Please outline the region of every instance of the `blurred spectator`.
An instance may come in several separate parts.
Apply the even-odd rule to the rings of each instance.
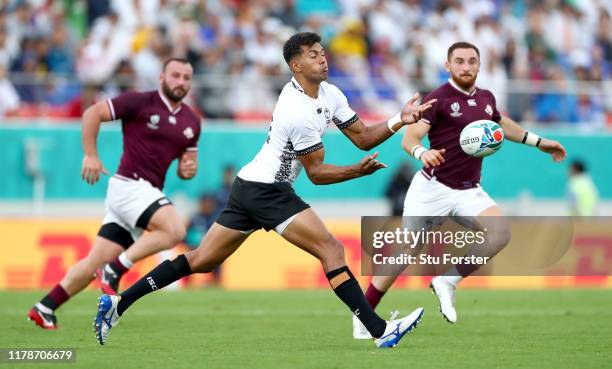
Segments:
[[[216,219],[219,209],[214,195],[210,194],[203,194],[199,200],[197,213],[190,218],[186,229],[186,235],[184,243],[189,249],[196,249]],[[219,285],[221,280],[221,267],[219,266],[212,272],[213,282],[215,285]]]
[[[4,117],[8,113],[15,110],[19,107],[20,101],[19,96],[15,88],[7,77],[6,74],[6,68],[0,64],[0,96],[3,96],[0,100],[0,117]]]
[[[144,37],[144,45],[137,51],[132,59],[133,69],[134,67],[136,82],[136,90],[148,90],[157,88],[160,74],[162,70],[163,63],[171,54],[171,47],[165,39],[161,28],[157,27],[150,29]]]
[[[444,67],[448,45],[460,40],[472,42],[480,48],[482,59],[480,85],[496,92],[499,107],[515,119],[551,122],[561,118],[574,122],[587,122],[599,125],[612,120],[612,98],[608,87],[612,71],[612,34],[610,1],[601,0],[500,1],[496,0],[340,0],[336,1],[256,0],[235,1],[225,0],[11,0],[0,7],[0,66],[5,66],[22,102],[22,107],[53,105],[60,111],[70,111],[76,95],[88,85],[100,85],[104,91],[119,91],[132,88],[147,89],[155,87],[163,61],[171,56],[187,58],[195,67],[194,87],[189,98],[207,118],[231,118],[268,122],[278,93],[291,74],[282,59],[281,45],[293,32],[306,30],[320,33],[328,52],[330,80],[343,90],[353,108],[366,118],[383,116],[395,111],[415,90],[426,93],[449,77]],[[551,109],[555,98],[561,106],[573,97],[569,111],[558,114]],[[118,70],[131,77],[120,85],[114,73]],[[542,82],[552,77],[559,91],[551,91]],[[48,110],[35,108],[42,115]],[[581,82],[575,90],[573,80]],[[130,64],[134,72],[126,71]]]
[[[389,202],[392,216],[402,216],[403,212],[405,196],[415,173],[410,163],[408,162],[403,162],[396,171],[388,185],[386,190],[385,195]]]
[[[569,202],[571,215],[576,216],[592,216],[596,215],[596,211],[598,200],[598,192],[596,187],[587,171],[585,164],[582,161],[576,160],[571,163],[569,170],[569,179],[568,188]]]
[[[88,28],[91,28],[96,20],[101,17],[108,15],[111,11],[110,0],[86,0],[87,18],[87,24]]]
[[[205,234],[206,234],[215,221],[218,210],[217,202],[214,195],[210,194],[203,194],[199,199],[197,212],[189,219],[185,241],[185,243],[189,248],[194,249],[198,247]]]
[[[71,100],[67,106],[66,110],[65,115],[68,118],[80,119],[87,108],[92,105],[99,100],[101,89],[98,85],[85,85],[82,89],[81,93]]]
[[[231,192],[231,188],[233,183],[236,176],[235,169],[233,165],[227,165],[223,171],[222,183],[220,188],[216,191],[215,196],[218,205],[219,211],[223,210],[227,204]]]
[[[554,83],[554,90],[540,95],[536,96],[535,101],[535,112],[536,120],[542,122],[553,122],[576,123],[578,120],[578,104],[576,95],[567,94],[569,82],[564,73],[559,67],[551,70],[548,76],[550,80]]]
[[[132,63],[128,60],[121,60],[112,74],[112,78],[107,82],[105,91],[105,95],[110,97],[118,95],[133,89],[136,73],[132,65]]]

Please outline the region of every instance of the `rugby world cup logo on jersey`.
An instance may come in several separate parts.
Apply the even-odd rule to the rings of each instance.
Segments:
[[[485,110],[486,113],[490,115],[494,114],[493,113],[493,110],[491,106],[492,105],[487,104]]]
[[[463,113],[459,112],[460,108],[460,106],[458,102],[455,102],[451,104],[451,108],[452,112],[451,111],[450,116],[454,117],[458,117],[462,115],[462,114]]]
[[[157,130],[159,127],[160,116],[158,115],[152,115],[150,118],[149,123],[148,121],[147,125],[150,129]]]

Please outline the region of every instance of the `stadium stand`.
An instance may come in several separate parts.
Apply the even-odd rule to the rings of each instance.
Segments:
[[[609,1],[554,0],[543,2],[520,0],[507,1],[413,0],[316,0],[208,0],[92,0],[84,1],[8,0],[0,7],[0,90],[5,98],[0,104],[0,116],[13,117],[77,118],[91,102],[131,88],[143,89],[155,87],[163,59],[172,56],[187,57],[196,67],[196,85],[190,98],[206,119],[227,118],[260,123],[268,121],[278,91],[289,75],[280,52],[281,43],[295,30],[311,30],[323,35],[330,61],[330,78],[346,92],[351,104],[363,117],[375,119],[389,114],[415,90],[425,93],[447,78],[443,63],[447,46],[458,39],[470,40],[480,47],[483,63],[479,83],[500,96],[498,105],[515,120],[547,124],[562,122],[597,128],[612,124],[612,98],[609,92],[612,67],[612,5]]]

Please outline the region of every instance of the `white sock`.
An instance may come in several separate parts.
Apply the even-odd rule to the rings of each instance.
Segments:
[[[125,252],[124,252],[119,255],[119,261],[126,269],[130,269],[133,265],[133,262],[128,259]]]
[[[457,285],[464,277],[460,275],[456,268],[457,267],[452,267],[452,268],[442,275],[442,276],[446,281],[454,286],[458,286]]]
[[[39,302],[35,304],[35,307],[42,312],[46,314],[53,314],[54,312],[53,310]]]

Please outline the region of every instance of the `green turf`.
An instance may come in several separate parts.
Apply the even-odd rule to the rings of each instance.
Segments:
[[[20,364],[17,368],[142,368],[369,368],[603,368],[612,366],[612,290],[546,290],[540,291],[460,290],[457,296],[459,321],[455,326],[445,322],[438,313],[435,299],[429,292],[393,290],[383,301],[378,310],[386,315],[392,309],[398,307],[405,313],[420,305],[426,308],[423,324],[413,333],[405,337],[396,349],[379,350],[369,341],[351,340],[351,321],[349,313],[330,291],[230,292],[219,290],[184,291],[151,294],[135,304],[125,315],[119,326],[111,332],[107,346],[97,346],[91,327],[97,293],[89,292],[77,296],[59,311],[60,331],[43,331],[26,320],[25,313],[42,293],[0,292],[0,348],[33,347],[77,348],[77,364]]]

